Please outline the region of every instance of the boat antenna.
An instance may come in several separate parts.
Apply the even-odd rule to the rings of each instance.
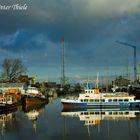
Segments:
[[[88,78],[86,88],[89,89],[89,76]]]
[[[96,85],[97,90],[99,87],[99,82],[98,75],[99,77],[99,72],[97,72],[97,76]]]
[[[89,89],[88,82],[87,80],[87,83],[86,88]]]
[[[35,86],[37,82],[36,77],[36,73],[34,73],[33,83]]]

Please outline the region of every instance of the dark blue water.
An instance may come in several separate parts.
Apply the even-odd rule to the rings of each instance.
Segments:
[[[98,112],[100,111],[65,111],[61,112],[63,108],[62,104],[60,102],[60,98],[57,98],[48,103],[44,108],[39,108],[32,110],[23,111],[21,106],[15,111],[0,115],[0,140],[78,140],[76,139],[83,140],[136,140],[140,140],[140,115],[139,110],[133,111],[106,111]]]

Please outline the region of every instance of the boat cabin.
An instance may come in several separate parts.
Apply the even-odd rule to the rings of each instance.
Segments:
[[[27,91],[26,90],[26,94],[30,94],[29,95],[41,97],[42,95],[42,93],[35,87],[29,87]]]
[[[86,89],[85,92],[85,94],[99,94],[99,92],[100,94],[99,89]]]
[[[10,95],[0,95],[0,104],[12,104],[14,101],[13,97]]]

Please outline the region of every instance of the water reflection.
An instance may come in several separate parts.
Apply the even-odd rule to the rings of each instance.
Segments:
[[[100,124],[102,120],[128,120],[138,118],[140,117],[140,110],[138,109],[121,108],[119,109],[76,109],[66,110],[62,110],[61,115],[67,117],[78,117],[80,121],[84,121],[84,125],[88,126],[89,125],[98,125]]]
[[[23,111],[27,117],[29,121],[30,120],[33,124],[33,128],[35,133],[37,130],[37,120],[39,116],[40,113],[45,111],[45,105],[47,104],[41,104],[43,105],[29,106],[23,106]]]
[[[44,112],[46,104],[41,104],[34,106],[27,106],[23,105],[19,106],[16,108],[15,109],[4,112],[0,112],[0,140],[4,140],[7,139],[14,140],[19,138],[14,138],[18,136],[18,132],[19,133],[23,132],[28,133],[28,129],[33,128],[30,132],[30,133],[32,137],[34,133],[31,134],[31,132],[35,132],[36,132],[37,128],[37,121],[39,117],[39,113],[40,115],[43,111]],[[13,136],[14,137],[10,137],[11,133]],[[29,123],[31,122],[32,124]],[[27,121],[28,120],[30,121]]]
[[[131,109],[114,109],[110,110],[106,109],[82,109],[62,110],[63,107],[61,103],[59,98],[51,100],[49,103],[42,106],[22,106],[12,112],[6,112],[0,114],[0,140],[23,140],[27,139],[42,140],[48,139],[49,140],[63,140],[61,139],[68,140],[78,140],[76,139],[84,140],[88,139],[93,140],[93,139],[100,140],[107,140],[111,139],[116,140],[140,140],[140,134],[139,136],[140,126],[140,111],[137,109],[129,110]]]
[[[14,117],[13,113],[18,110],[16,109],[18,108],[15,108],[9,111],[4,112],[0,112],[0,130],[1,138],[3,138],[5,134],[8,129],[8,126],[13,119]]]
[[[63,110],[61,111],[61,115],[64,119],[65,120],[64,131],[64,135],[66,138],[67,139],[68,132],[73,130],[71,130],[72,125],[75,126],[75,129],[74,129],[77,135],[78,133],[82,136],[77,136],[82,139],[84,138],[89,139],[111,139],[118,140],[116,139],[128,140],[135,139],[140,140],[139,130],[140,110],[138,109],[126,109],[128,108],[122,109],[123,108],[119,109],[79,109]],[[72,122],[74,121],[75,123]],[[71,123],[70,121],[71,119]]]

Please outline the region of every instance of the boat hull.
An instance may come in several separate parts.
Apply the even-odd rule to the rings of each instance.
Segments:
[[[111,103],[107,102],[93,103],[88,103],[74,102],[61,102],[63,105],[65,109],[74,108],[131,108],[140,107],[140,102],[115,102]]]
[[[46,107],[44,106],[47,104],[40,104],[36,105],[32,106],[33,105],[29,106],[31,105],[22,106],[23,111],[25,112],[29,112],[33,110],[40,110]]]
[[[49,101],[48,100],[47,98],[33,97],[29,96],[24,96],[22,100],[23,104],[23,105],[30,106],[34,106],[38,105],[45,104]]]
[[[0,104],[0,113],[1,113],[13,110],[17,109],[18,103],[14,103],[12,104]]]

